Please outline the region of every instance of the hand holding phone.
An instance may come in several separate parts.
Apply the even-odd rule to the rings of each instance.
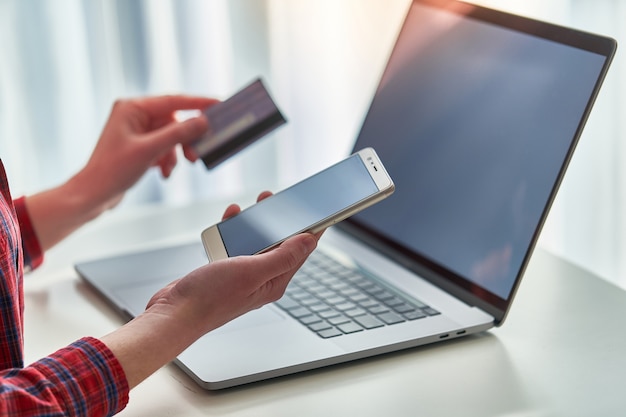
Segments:
[[[241,255],[251,255],[269,250],[291,236],[304,232],[316,233],[391,195],[395,188],[393,182],[373,149],[365,148],[342,161],[311,176],[286,189],[267,198],[231,217],[204,230],[201,235],[202,241],[210,261]]]

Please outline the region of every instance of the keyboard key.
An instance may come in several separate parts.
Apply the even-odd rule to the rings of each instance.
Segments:
[[[349,285],[343,282],[335,282],[333,283],[328,285],[331,290],[339,292],[348,288],[350,288]]]
[[[352,320],[348,317],[344,315],[338,315],[340,316],[333,317],[328,319],[328,322],[331,324],[336,326],[350,321]]]
[[[378,315],[384,313],[388,312],[390,309],[387,307],[381,304],[377,304],[377,305],[371,307],[367,309],[370,313]]]
[[[369,298],[366,299],[359,302],[358,303],[361,307],[366,308],[371,308],[380,305],[379,302],[373,299]]]
[[[353,309],[357,306],[354,303],[350,302],[343,302],[343,303],[335,305],[335,308],[342,311]]]
[[[330,310],[331,308],[327,304],[319,303],[321,304],[317,304],[309,306],[309,310],[310,310],[315,313],[317,313],[323,311]]]
[[[382,327],[386,324],[372,315],[364,315],[362,316],[356,317],[354,318],[355,322],[359,323],[361,326],[367,329],[370,329],[380,327]]]
[[[343,297],[339,296],[334,296],[327,299],[326,298],[326,302],[335,305],[345,302],[347,300]]]
[[[346,334],[358,332],[363,330],[363,327],[362,327],[356,323],[352,322],[347,323],[343,324],[337,326],[337,328]]]
[[[365,310],[361,308],[352,308],[354,309],[344,311],[344,315],[345,314],[350,317],[354,317],[362,315],[367,314],[366,310]]]
[[[294,300],[298,300],[307,298],[311,296],[309,292],[299,289],[291,291],[287,291],[287,295]]]
[[[298,318],[310,315],[312,314],[309,310],[303,307],[298,307],[300,308],[296,308],[289,310],[288,309],[288,313],[294,317]]]
[[[381,289],[371,293],[373,297],[380,301],[385,301],[389,300],[389,301],[394,299],[394,295],[388,291]]]
[[[343,334],[342,332],[335,328],[329,328],[331,329],[322,330],[317,332],[318,335],[323,338],[329,338],[339,336]]]
[[[359,291],[355,291],[351,294],[344,294],[347,298],[354,302],[359,303],[364,302],[368,300],[371,300],[367,295]]]
[[[430,316],[438,315],[441,313],[436,310],[430,307],[426,307],[421,310],[426,314]]]
[[[330,298],[335,296],[336,294],[333,292],[326,289],[323,291],[319,292],[315,294],[316,296],[322,299],[327,300]]]
[[[276,302],[282,309],[287,310],[293,309],[301,306],[298,303],[288,296],[285,295],[280,299]]]
[[[329,324],[330,323],[324,321],[320,321],[320,322],[310,324],[308,327],[312,330],[316,332],[319,332],[325,330],[334,328]]]
[[[304,316],[300,318],[299,319],[300,322],[306,325],[309,325],[315,323],[321,322],[322,320],[319,316],[312,314],[313,315]]]
[[[415,311],[414,307],[408,304],[403,302],[403,303],[396,305],[392,306],[393,310],[398,313],[403,314],[413,311]]]
[[[331,318],[334,317],[341,315],[340,314],[338,311],[331,309],[327,310],[325,310],[318,313],[319,316],[325,319]]]
[[[414,320],[423,318],[428,316],[420,310],[416,310],[402,314],[408,320]]]
[[[396,296],[393,297],[386,300],[385,299],[385,304],[389,306],[394,307],[399,306],[406,303],[404,300]]]
[[[314,305],[321,304],[321,301],[318,299],[314,297],[310,296],[311,297],[301,299],[301,300],[298,301],[302,304],[301,305],[309,307]]]
[[[387,324],[395,324],[406,321],[402,317],[390,311],[376,316]]]
[[[353,287],[349,286],[346,286],[348,287],[339,290],[338,292],[343,296],[347,298],[351,299],[356,296],[365,297],[361,292]]]

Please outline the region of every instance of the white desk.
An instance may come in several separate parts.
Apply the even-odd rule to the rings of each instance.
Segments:
[[[338,366],[219,392],[205,392],[173,365],[168,365],[135,389],[122,416],[334,416],[339,415],[370,416],[626,416],[626,292],[542,250],[537,248],[507,320],[503,326],[481,335]],[[49,253],[45,265],[27,277],[25,287],[27,361],[33,361],[85,335],[101,336],[122,324],[122,320],[76,276],[72,266],[75,261],[146,247],[199,238],[201,229],[219,219],[226,201],[174,209],[150,209],[139,212],[110,213],[90,224]]]

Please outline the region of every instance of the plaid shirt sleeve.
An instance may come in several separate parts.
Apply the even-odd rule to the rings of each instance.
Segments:
[[[38,416],[110,416],[124,408],[128,401],[128,387],[125,375],[118,361],[103,343],[93,338],[84,338],[25,368],[8,369],[0,372],[0,415],[9,417]]]
[[[99,340],[92,338],[84,338],[25,368],[23,362],[23,299],[22,280],[25,267],[35,268],[43,261],[43,254],[26,209],[24,198],[12,201],[3,165],[0,158],[0,417],[35,416],[103,416],[112,415],[124,408],[128,401],[129,386],[122,367],[111,351]]]
[[[24,261],[24,266],[27,271],[34,269],[40,265],[43,261],[44,255],[33,227],[25,205],[25,197],[20,197],[13,201],[19,224],[22,241],[22,246]]]

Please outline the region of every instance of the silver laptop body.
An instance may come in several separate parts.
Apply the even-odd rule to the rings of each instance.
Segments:
[[[614,40],[456,1],[413,0],[353,149],[374,147],[397,185],[393,196],[328,230],[317,249],[340,267],[342,272],[319,272],[327,279],[320,284],[299,283],[300,276],[293,279],[283,300],[245,315],[201,338],[177,358],[176,363],[205,389],[221,389],[477,333],[503,323],[567,165],[615,51]],[[141,313],[150,297],[163,286],[208,261],[199,239],[189,244],[77,263],[77,273],[129,319]],[[419,313],[392,312],[403,320],[363,319],[372,309],[358,301],[371,296],[365,278],[381,285],[388,296]],[[341,292],[338,305],[325,309],[319,306],[326,302],[314,299],[323,292],[325,283]],[[349,326],[327,313],[330,309],[344,318],[362,319]],[[349,280],[361,285],[361,289],[348,289]],[[303,295],[303,289],[318,291],[312,295]]]

